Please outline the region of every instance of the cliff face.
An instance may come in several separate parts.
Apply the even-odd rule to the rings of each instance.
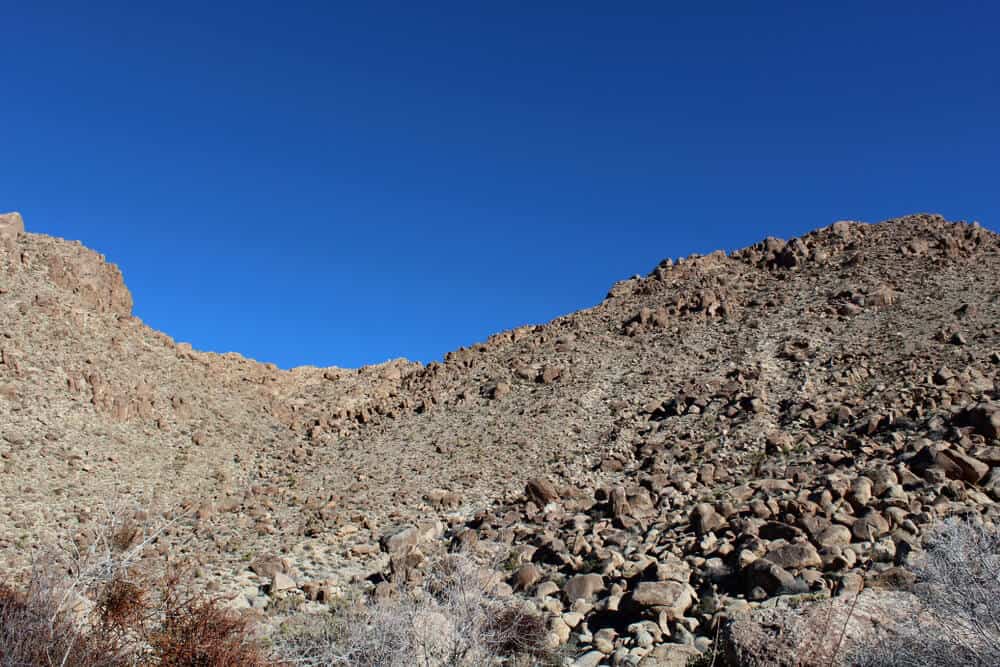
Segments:
[[[0,493],[9,500],[0,512],[0,553],[12,564],[24,563],[36,543],[89,526],[103,503],[131,502],[184,516],[161,546],[203,562],[217,585],[242,595],[255,584],[246,559],[277,552],[297,582],[338,586],[386,567],[384,532],[397,523],[415,524],[403,544],[431,550],[446,527],[448,539],[517,546],[539,572],[532,585],[549,580],[569,608],[562,584],[601,562],[602,586],[630,591],[650,557],[686,559],[690,571],[665,577],[702,595],[706,586],[736,599],[773,594],[785,574],[744,569],[771,550],[797,545],[779,568],[810,586],[838,587],[865,563],[881,566],[870,550],[887,536],[898,550],[939,512],[993,513],[999,492],[1000,237],[979,227],[922,214],[872,225],[844,221],[789,241],[770,238],[744,250],[663,262],[644,277],[616,283],[599,305],[546,323],[502,332],[426,366],[401,360],[363,369],[301,368],[285,371],[238,356],[197,352],[131,317],[131,299],[117,268],[81,245],[23,231],[19,217],[0,217]],[[690,612],[694,629],[705,620]]]

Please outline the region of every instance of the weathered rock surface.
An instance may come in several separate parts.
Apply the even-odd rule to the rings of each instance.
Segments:
[[[898,624],[911,622],[912,616],[919,608],[914,597],[908,594],[866,590],[857,596],[846,596],[815,602],[776,599],[776,604],[750,612],[737,615],[722,635],[720,650],[725,664],[752,667],[816,667],[834,665],[849,665],[849,658],[856,649],[886,629]]]
[[[505,331],[426,366],[401,360],[355,370],[306,367],[286,370],[240,357],[199,352],[143,325],[131,312],[132,302],[117,268],[81,245],[23,231],[19,216],[0,218],[0,491],[9,502],[0,513],[0,556],[15,570],[55,536],[88,532],[100,522],[103,498],[139,505],[174,522],[155,544],[156,556],[185,557],[237,606],[266,614],[283,595],[329,603],[352,588],[386,592],[393,576],[416,582],[435,553],[462,550],[482,559],[485,576],[503,579],[506,593],[524,596],[549,618],[555,639],[576,645],[578,664],[668,664],[678,656],[708,650],[720,624],[766,609],[778,597],[850,599],[869,585],[903,581],[927,527],[952,514],[996,520],[1000,483],[1000,237],[977,226],[920,214],[875,225],[842,222],[791,240],[768,239],[744,250],[664,261],[649,274],[620,282],[594,307],[547,323]]]
[[[19,233],[23,233],[25,230],[23,220],[20,214],[16,212],[0,214],[0,239],[16,239]]]

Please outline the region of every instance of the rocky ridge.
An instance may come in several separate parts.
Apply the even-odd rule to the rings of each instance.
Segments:
[[[579,664],[658,664],[709,647],[721,620],[777,600],[824,598],[904,581],[925,527],[950,514],[994,520],[1000,493],[1000,238],[980,227],[922,214],[871,225],[844,221],[790,241],[769,239],[744,250],[663,262],[648,275],[617,283],[598,306],[547,323],[505,332],[425,366],[400,360],[359,370],[302,368],[285,371],[236,356],[199,353],[131,317],[131,299],[116,268],[80,245],[24,232],[19,216],[0,219],[0,406],[3,416],[0,486],[9,502],[0,514],[0,550],[10,566],[24,565],[34,546],[61,533],[87,530],[100,516],[99,500],[131,499],[179,518],[156,546],[161,557],[193,559],[207,588],[226,593],[234,606],[278,610],[281,598],[302,599],[316,609],[352,589],[395,576],[417,581],[434,553],[461,548],[489,562],[512,594],[527,596],[548,619],[551,642],[573,645]]]

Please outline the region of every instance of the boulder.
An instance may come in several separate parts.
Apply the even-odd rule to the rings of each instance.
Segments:
[[[490,397],[494,399],[500,399],[511,393],[512,388],[510,384],[506,382],[498,382],[490,388],[489,393]]]
[[[291,572],[291,565],[288,560],[274,555],[264,555],[256,559],[249,565],[249,569],[260,577],[266,579],[274,579],[276,574],[287,574]]]
[[[592,600],[595,595],[605,589],[604,579],[600,574],[587,574],[577,575],[569,579],[564,586],[563,590],[567,598],[571,603],[577,600]]]
[[[873,485],[872,480],[866,477],[857,477],[852,484],[848,499],[855,507],[863,507],[869,504],[872,498],[873,492]]]
[[[278,593],[294,589],[297,587],[295,582],[292,578],[285,574],[280,572],[275,572],[268,590],[271,595]]]
[[[412,525],[402,525],[389,530],[381,537],[380,544],[382,550],[391,555],[397,554],[409,548],[417,545],[420,541],[420,532],[416,526]]]
[[[611,490],[609,501],[613,517],[620,520],[625,518],[631,515],[632,511],[628,501],[625,488],[618,486]]]
[[[854,521],[851,527],[851,531],[856,540],[861,541],[873,541],[877,538],[888,533],[890,529],[890,525],[886,519],[876,510],[870,510]]]
[[[970,483],[978,483],[989,473],[990,467],[985,463],[954,449],[942,451],[942,455],[950,459],[956,465],[960,472],[960,479]]]
[[[591,650],[578,657],[572,664],[573,667],[598,667],[602,664],[606,657],[604,654],[596,650]]]
[[[750,563],[743,571],[744,587],[749,592],[756,588],[760,588],[770,596],[779,595],[799,594],[808,592],[808,585],[777,564],[763,558]]]
[[[532,563],[524,564],[514,572],[511,578],[511,584],[515,591],[527,591],[542,579],[542,573],[538,566]]]
[[[672,643],[655,646],[639,663],[639,667],[685,667],[698,659],[702,654],[693,646],[683,644]]]
[[[834,524],[820,532],[816,539],[817,544],[822,547],[827,547],[840,546],[850,544],[852,536],[851,530],[846,526],[838,524]]]
[[[909,464],[914,471],[922,476],[927,477],[932,469],[936,469],[948,479],[961,479],[964,474],[961,467],[953,458],[946,455],[944,445],[939,443],[924,446],[910,459]]]
[[[661,582],[640,582],[630,596],[631,603],[636,607],[643,610],[650,610],[654,612],[665,612],[669,621],[678,621],[693,604],[694,590],[688,585],[673,581],[665,581]]]
[[[562,371],[560,368],[553,366],[545,366],[542,370],[538,377],[538,381],[544,384],[551,384],[560,379],[562,375]]]
[[[710,532],[714,532],[720,529],[726,525],[726,520],[715,510],[713,506],[707,503],[701,503],[695,506],[690,516],[692,526],[698,535],[704,535]]]
[[[759,536],[764,539],[771,540],[775,540],[782,539],[790,542],[802,540],[806,537],[805,533],[800,528],[783,523],[774,521],[768,521],[761,526],[759,530]]]
[[[737,615],[731,622],[723,626],[719,641],[720,664],[745,665],[764,665],[776,667],[846,667],[851,663],[849,658],[856,649],[874,642],[881,636],[910,621],[910,617],[918,608],[914,596],[904,593],[866,590],[857,595],[846,595],[823,601],[800,603],[792,599],[778,598],[778,604]]]
[[[527,497],[541,507],[543,507],[551,502],[559,501],[560,495],[553,483],[548,480],[543,478],[533,478],[526,483],[525,493]]]
[[[765,555],[765,559],[785,569],[802,569],[822,566],[822,561],[819,554],[814,546],[808,543],[795,543],[780,546],[771,550]]]
[[[959,416],[959,424],[971,426],[979,434],[988,439],[996,440],[1000,438],[1000,404],[983,402],[965,410]]]

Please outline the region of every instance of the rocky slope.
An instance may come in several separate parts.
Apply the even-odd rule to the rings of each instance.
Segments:
[[[269,607],[273,600],[262,593],[277,575],[291,594],[327,600],[390,571],[416,580],[428,554],[458,545],[503,562],[505,581],[548,613],[553,641],[574,643],[584,664],[631,664],[673,651],[677,642],[705,649],[720,617],[784,594],[823,596],[901,577],[925,527],[949,513],[994,518],[1000,494],[1000,236],[976,226],[922,214],[871,225],[843,221],[788,242],[772,238],[740,251],[663,262],[647,276],[617,283],[599,305],[544,324],[507,331],[426,366],[402,360],[359,370],[302,368],[284,371],[234,355],[199,353],[131,317],[131,299],[116,268],[79,244],[23,232],[19,217],[0,220],[0,409],[2,413],[0,551],[10,567],[22,566],[37,545],[95,524],[105,503],[131,501],[180,518],[157,546],[164,557],[195,559],[206,585],[232,597],[234,606]]]

